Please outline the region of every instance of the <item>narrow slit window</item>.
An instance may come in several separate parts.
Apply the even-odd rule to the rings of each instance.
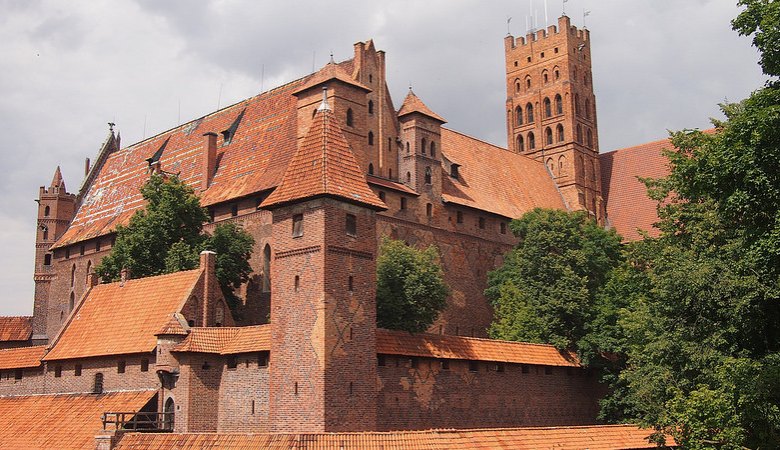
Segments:
[[[303,214],[295,214],[292,219],[292,237],[299,237],[303,236]]]

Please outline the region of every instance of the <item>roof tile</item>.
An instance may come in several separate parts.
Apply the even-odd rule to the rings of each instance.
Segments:
[[[45,360],[56,360],[122,354],[150,352],[156,347],[156,339],[155,334],[168,323],[172,314],[178,312],[190,294],[201,274],[199,269],[158,276],[127,280],[123,285],[119,282],[95,286],[74,312]]]
[[[32,317],[28,316],[0,316],[0,342],[9,341],[25,341],[30,339],[32,334]]]
[[[42,364],[41,360],[44,355],[46,350],[46,346],[34,346],[30,347],[24,347],[0,350],[0,370],[22,368],[32,368],[40,366]]]
[[[446,120],[432,111],[429,107],[422,102],[410,88],[408,93],[403,102],[401,107],[398,112],[398,116],[399,118],[412,113],[419,113],[425,115],[446,124]]]

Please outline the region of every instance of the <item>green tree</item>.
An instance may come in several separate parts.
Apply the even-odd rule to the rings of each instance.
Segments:
[[[430,246],[423,250],[414,249],[401,241],[384,238],[380,246],[377,264],[377,323],[379,327],[416,332],[425,331],[434,321],[440,312],[446,305],[446,300],[449,290],[444,282],[441,268],[438,262],[439,256],[435,246]]]
[[[199,253],[205,249],[217,252],[216,272],[222,291],[231,307],[235,307],[238,299],[233,290],[247,280],[251,270],[248,262],[254,243],[253,237],[232,222],[216,226],[212,235],[203,233],[203,224],[209,217],[191,188],[174,176],[165,177],[155,174],[141,187],[141,194],[147,203],[145,208],[137,211],[131,218],[128,226],[118,225],[115,246],[94,270],[103,280],[119,280],[121,269],[128,268],[133,277],[144,277],[197,268],[199,261]]]
[[[620,238],[614,231],[605,230],[583,212],[570,212],[537,208],[511,223],[510,228],[520,241],[506,257],[503,265],[489,274],[486,295],[494,307],[494,321],[489,331],[493,338],[555,344],[559,348],[579,349],[591,322],[598,293],[609,273],[621,261]]]

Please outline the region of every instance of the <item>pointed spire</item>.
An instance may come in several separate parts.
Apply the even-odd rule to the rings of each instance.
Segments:
[[[377,210],[385,210],[386,206],[369,187],[365,178],[346,140],[335,116],[327,103],[327,97],[324,97],[323,102],[318,109],[311,126],[288,166],[280,184],[265,200],[260,206],[264,208],[274,207],[318,197],[333,197]],[[322,95],[327,96],[324,89]]]
[[[58,165],[54,173],[54,175],[50,186],[53,187],[58,187],[64,190],[65,188],[64,181],[61,173],[60,166]]]
[[[327,93],[328,89],[326,85],[324,88],[323,86],[323,96],[322,101],[320,105],[317,110],[318,111],[329,111],[331,110],[327,100]]]
[[[411,82],[410,84],[409,91],[401,107],[398,112],[398,117],[400,118],[406,115],[414,113],[419,113],[446,124],[446,120],[432,111],[418,98],[412,90]]]

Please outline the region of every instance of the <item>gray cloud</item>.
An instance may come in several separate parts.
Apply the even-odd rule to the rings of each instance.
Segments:
[[[512,34],[524,35],[530,1],[341,1],[337,2],[216,0],[210,1],[0,1],[0,134],[3,138],[0,163],[6,172],[0,181],[6,203],[0,214],[0,243],[4,250],[0,259],[0,314],[27,314],[31,313],[36,188],[49,182],[55,167],[61,163],[68,188],[76,190],[83,175],[84,157],[94,157],[107,132],[106,122],[116,122],[126,145],[250,96],[306,74],[328,62],[331,50],[338,61],[352,57],[352,43],[373,38],[378,48],[387,51],[389,84],[397,107],[411,82],[416,93],[455,129],[501,145],[505,144],[503,39],[509,15]],[[574,24],[582,27],[584,7],[593,11],[587,18],[592,40],[594,82],[597,98],[601,150],[606,151],[664,137],[666,128],[708,127],[708,117],[718,115],[717,102],[741,99],[764,82],[748,39],[731,32],[729,22],[737,13],[736,5],[720,0],[677,1],[669,0],[570,0],[565,7]],[[549,0],[549,21],[554,23],[561,10],[561,0]],[[533,0],[539,22],[544,22],[543,0]]]

